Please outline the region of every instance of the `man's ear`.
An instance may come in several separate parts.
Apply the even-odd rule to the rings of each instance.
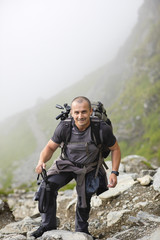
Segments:
[[[72,118],[72,110],[70,110],[70,115]]]
[[[91,107],[90,116],[91,116],[93,112],[93,109]]]

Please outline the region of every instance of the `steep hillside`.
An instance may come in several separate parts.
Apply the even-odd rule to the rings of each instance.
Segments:
[[[82,80],[58,95],[56,99],[60,99],[61,103],[69,102],[74,96],[81,95],[86,95],[92,100],[98,100],[102,101],[107,109],[108,114],[111,118],[113,123],[115,132],[119,140],[121,147],[123,156],[130,154],[139,154],[144,156],[151,161],[160,162],[160,154],[159,150],[160,138],[160,110],[159,106],[160,100],[160,40],[160,2],[157,0],[146,0],[141,8],[139,12],[139,19],[131,35],[119,52],[115,60],[87,76]],[[45,122],[48,124],[44,124],[44,118],[49,110],[47,106],[53,107],[56,103],[54,97],[44,104],[44,109],[40,108],[39,114],[41,115],[41,123],[47,131],[48,126],[52,126],[51,122]],[[56,112],[52,115],[54,116]]]
[[[111,108],[113,121],[115,126],[116,132],[119,139],[123,155],[124,154],[139,154],[144,156],[150,160],[160,164],[160,98],[160,37],[159,39],[160,33],[160,1],[146,1],[144,6],[142,7],[140,17],[140,22],[138,26],[134,31],[134,35],[141,30],[141,34],[139,39],[135,42],[140,44],[135,44],[135,48],[128,60],[128,67],[130,70],[130,76],[126,81],[123,92],[112,106]]]
[[[122,157],[131,154],[139,154],[145,156],[149,161],[160,162],[160,107],[160,39],[160,4],[159,0],[145,0],[143,5],[140,10],[138,23],[133,30],[131,35],[119,52],[116,58],[110,63],[105,65],[86,76],[81,80],[58,94],[47,100],[37,104],[34,108],[30,109],[10,118],[0,125],[0,129],[1,133],[0,140],[1,149],[0,154],[0,162],[1,166],[0,171],[0,187],[12,185],[13,186],[32,181],[36,178],[34,168],[38,160],[40,151],[51,136],[58,122],[54,118],[59,114],[59,110],[54,107],[58,104],[70,103],[73,98],[78,95],[83,95],[87,96],[92,100],[98,100],[102,101],[107,109],[108,115],[112,120],[115,134],[118,138],[122,151]]]

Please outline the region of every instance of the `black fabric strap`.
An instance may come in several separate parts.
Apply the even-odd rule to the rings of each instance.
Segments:
[[[50,186],[48,180],[48,178],[47,173],[45,169],[42,169],[42,173],[37,175],[37,179],[38,181],[41,174],[41,176],[43,180],[43,181],[40,187],[41,188],[38,204],[38,208],[40,213],[44,213],[47,212],[49,206],[50,196],[50,190],[51,192]]]

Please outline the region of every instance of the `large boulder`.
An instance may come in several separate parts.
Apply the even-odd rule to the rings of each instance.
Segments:
[[[139,174],[142,170],[154,169],[158,168],[157,167],[150,164],[147,159],[141,156],[135,155],[131,155],[127,156],[120,161],[123,163],[124,167],[124,171],[128,173],[130,172],[134,173],[135,172]]]

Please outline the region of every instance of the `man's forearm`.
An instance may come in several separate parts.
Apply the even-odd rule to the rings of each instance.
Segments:
[[[53,154],[53,150],[51,150],[47,145],[42,151],[40,154],[39,163],[45,163],[49,160],[50,160]]]
[[[49,140],[49,141],[40,154],[40,157],[37,165],[36,170],[37,173],[41,173],[42,172],[42,168],[45,168],[45,163],[50,160],[53,154],[57,148],[58,148],[59,144],[57,144],[51,140]]]
[[[121,153],[120,148],[117,141],[116,142],[111,148],[109,148],[111,151],[112,165],[112,170],[114,171],[118,171],[121,159]]]
[[[114,171],[118,172],[119,167],[121,159],[121,153],[120,148],[117,142],[109,149],[111,150],[112,166],[112,171]],[[109,178],[109,182],[108,187],[111,188],[115,187],[117,184],[117,174],[113,173],[112,172]]]
[[[112,164],[112,170],[114,171],[118,171],[121,159],[121,154],[119,146],[118,148],[114,150],[111,152]]]

